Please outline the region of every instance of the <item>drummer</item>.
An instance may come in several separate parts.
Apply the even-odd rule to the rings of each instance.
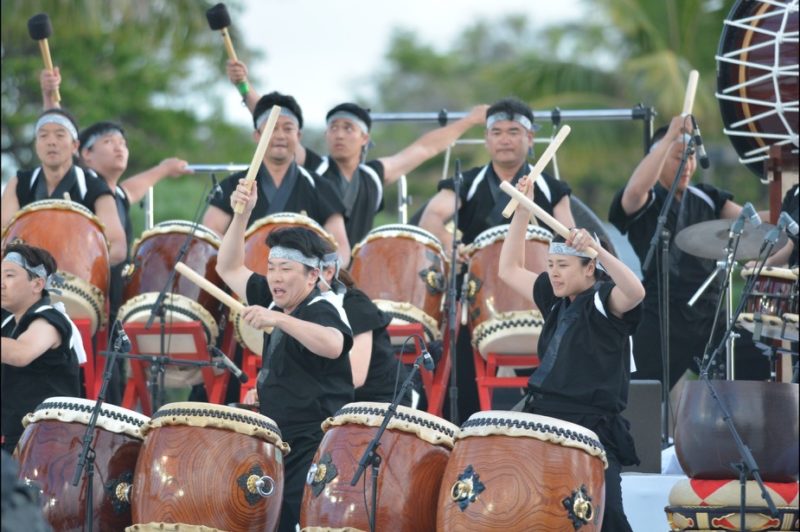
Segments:
[[[523,409],[527,412],[556,418],[584,426],[597,434],[606,451],[609,465],[605,472],[606,499],[602,530],[618,532],[631,530],[623,511],[620,476],[621,466],[637,464],[638,460],[627,421],[620,414],[626,407],[630,373],[630,338],[641,316],[641,302],[645,296],[644,287],[633,272],[591,237],[585,229],[572,229],[566,242],[554,240],[550,247],[547,272],[537,274],[525,268],[525,234],[530,211],[518,206],[500,255],[499,274],[502,280],[541,310],[545,319],[538,347],[541,363],[528,381],[528,398]],[[524,177],[516,187],[530,196],[530,181]],[[597,251],[596,261],[587,253],[588,248]]]
[[[79,144],[77,123],[73,117],[64,110],[53,108],[42,112],[35,125],[35,151],[42,165],[31,171],[20,170],[10,179],[2,197],[1,225],[5,227],[20,209],[35,201],[47,199],[63,200],[66,194],[70,200],[79,203],[93,212],[103,224],[109,245],[109,258],[112,265],[120,264],[127,257],[127,245],[123,228],[118,215],[112,192],[103,180],[87,172],[75,162]]]
[[[250,305],[243,310],[242,317],[247,324],[257,329],[275,327],[264,347],[263,364],[256,386],[260,412],[275,421],[281,430],[283,439],[291,446],[291,451],[286,457],[284,494],[279,531],[294,531],[298,521],[306,475],[322,438],[321,423],[353,399],[353,382],[348,354],[353,344],[352,332],[334,305],[321,296],[316,286],[320,273],[320,264],[326,250],[323,240],[312,230],[298,227],[280,229],[269,234],[267,243],[270,248],[267,276],[255,274],[244,265],[244,236],[247,223],[256,205],[257,197],[242,180],[230,196],[231,208],[239,201],[246,203],[242,214],[234,214],[220,246],[216,270],[229,287]]]
[[[612,202],[608,218],[622,234],[626,234],[639,259],[643,264],[658,222],[657,218],[676,175],[684,148],[687,117],[675,116],[668,126],[657,130],[648,153],[637,166],[625,187],[618,192]],[[671,389],[687,370],[695,367],[693,358],[702,356],[710,337],[720,286],[710,285],[693,307],[687,303],[715,268],[715,261],[696,257],[682,251],[671,241],[669,251],[669,342],[670,346],[669,361],[670,387]],[[673,239],[682,229],[704,221],[737,218],[743,208],[734,201],[731,193],[706,183],[690,184],[697,165],[695,156],[690,154],[677,186],[675,198],[665,226]],[[648,270],[643,273],[647,295],[644,302],[642,321],[634,337],[635,378],[663,380],[662,364],[657,264],[660,252],[657,250]],[[724,330],[724,326],[716,329],[720,333]]]
[[[532,153],[535,131],[539,128],[534,123],[533,111],[526,103],[514,98],[506,98],[493,103],[486,112],[485,145],[491,159],[488,164],[464,171],[458,202],[458,228],[463,234],[462,243],[459,247],[459,259],[466,260],[466,248],[482,231],[506,222],[501,213],[507,202],[498,185],[503,181],[515,184],[532,169],[526,158]],[[456,203],[453,177],[440,181],[436,194],[425,207],[419,225],[432,233],[441,241],[445,250],[451,249],[453,234],[445,230],[446,223],[455,215]],[[458,355],[457,374],[460,419],[464,420],[480,409],[478,399],[468,328],[462,326],[458,341]],[[570,205],[570,187],[564,182],[543,173],[535,182],[534,202],[568,228],[575,225]]]
[[[57,269],[55,260],[50,253],[43,249],[23,244],[10,244],[5,248],[2,263],[2,289],[0,295],[2,302],[2,342],[0,353],[2,360],[2,425],[3,449],[12,453],[23,432],[22,418],[45,399],[54,396],[80,397],[79,363],[87,361],[81,337],[76,327],[65,313],[63,306],[58,307],[50,302],[48,290],[51,277]]]
[[[254,138],[258,143],[260,134],[273,106],[281,106],[281,112],[255,179],[260,192],[257,203],[248,222],[248,226],[263,217],[280,212],[304,213],[325,228],[337,240],[339,254],[343,262],[349,264],[350,250],[344,223],[344,208],[335,189],[326,181],[296,163],[296,152],[302,136],[303,117],[301,108],[293,97],[275,91],[262,97],[258,102],[253,113]],[[233,216],[230,199],[244,173],[240,172],[230,176],[221,182],[222,194],[214,198],[204,216],[203,224],[221,235],[225,233]]]

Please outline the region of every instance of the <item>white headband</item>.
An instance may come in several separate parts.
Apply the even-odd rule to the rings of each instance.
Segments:
[[[107,135],[111,135],[116,134],[120,136],[124,139],[125,137],[123,133],[119,128],[113,127],[109,127],[91,135],[81,147],[81,149],[89,149],[101,138]]]
[[[579,251],[563,242],[550,242],[549,249],[549,253],[552,254],[572,256],[591,259],[593,257],[584,251]],[[595,260],[596,267],[602,271],[606,271],[599,260]],[[595,233],[594,238],[595,241],[599,242],[599,239]]]
[[[299,118],[290,110],[285,107],[282,107],[279,115],[289,118],[297,124],[299,129]],[[260,131],[263,126],[267,120],[270,113],[265,111],[256,121],[256,129]]]
[[[368,133],[369,129],[366,123],[360,118],[356,115],[352,113],[346,111],[340,110],[330,116],[327,121],[328,128],[334,120],[339,119],[344,119],[348,120],[352,122],[361,129],[364,133]]]
[[[498,111],[487,117],[486,124],[486,128],[489,129],[497,122],[506,120],[518,122],[529,131],[537,131],[538,126],[535,127],[531,120],[527,117],[519,113],[510,114],[504,111]]]
[[[293,261],[314,268],[320,268],[321,264],[319,259],[314,257],[310,257],[304,254],[299,250],[282,246],[275,246],[270,248],[269,259],[284,259]]]
[[[56,273],[48,275],[45,266],[42,264],[36,266],[32,266],[19,252],[13,251],[7,254],[2,260],[11,262],[18,265],[28,272],[36,277],[41,278],[45,280],[45,289],[49,290],[58,294],[62,293],[55,286],[56,283],[63,283],[63,278]]]
[[[78,139],[78,133],[75,127],[68,118],[60,114],[51,112],[40,117],[35,126],[35,133],[38,133],[41,127],[51,123],[59,125],[65,128],[71,135],[73,139]]]

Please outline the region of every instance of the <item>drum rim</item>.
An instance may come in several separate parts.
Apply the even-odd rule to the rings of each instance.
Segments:
[[[541,333],[544,322],[541,312],[537,309],[531,310],[525,310],[511,311],[499,313],[480,323],[472,329],[472,345],[477,348],[484,357],[489,353],[484,353],[483,347],[490,338],[500,332],[511,327],[518,328],[523,328],[527,332],[539,331],[535,334],[528,335],[538,337]]]
[[[448,266],[449,260],[445,253],[441,242],[435,235],[420,227],[408,224],[385,224],[372,229],[368,232],[366,236],[353,247],[351,255],[355,257],[360,249],[370,242],[374,240],[386,238],[404,238],[416,241],[424,245],[432,244],[435,250],[441,257]],[[427,241],[421,238],[427,238]]]
[[[96,401],[82,398],[59,396],[55,396],[46,399],[39,404],[32,413],[28,413],[23,420],[23,426],[40,421],[51,420],[62,421],[66,412],[73,412],[80,417],[67,421],[87,425],[91,417],[92,411],[96,405]],[[124,434],[143,440],[142,428],[150,421],[149,417],[134,411],[118,406],[107,403],[102,403],[98,423],[100,427],[111,432]],[[110,427],[100,423],[101,418],[108,422],[119,423],[118,427]]]
[[[425,334],[429,341],[441,339],[442,334],[439,327],[439,323],[431,316],[416,306],[408,302],[400,302],[383,299],[373,299],[372,302],[383,312],[392,318],[392,320],[396,319],[410,323],[417,323],[421,325]]]
[[[338,243],[334,237],[321,225],[315,220],[304,214],[285,211],[284,212],[274,213],[258,219],[249,226],[246,231],[244,237],[245,241],[263,227],[267,225],[290,224],[294,223],[296,225],[307,226],[314,230],[338,250]],[[283,218],[300,220],[299,222],[283,220]]]
[[[81,204],[74,201],[69,201],[61,199],[44,199],[32,202],[22,207],[16,212],[12,216],[8,223],[4,226],[0,232],[0,239],[5,240],[8,233],[18,219],[32,212],[47,210],[64,210],[73,212],[82,215],[97,225],[106,243],[107,252],[111,248],[106,233],[105,224],[89,209]]]
[[[790,281],[798,281],[798,275],[795,271],[795,269],[770,266],[766,266],[761,270],[760,275],[761,276],[784,279]],[[757,268],[743,268],[741,271],[741,276],[746,279],[754,274],[757,270]]]
[[[480,233],[467,248],[467,253],[470,255],[479,250],[488,247],[498,241],[501,236],[507,236],[511,224],[500,224],[487,229]],[[537,241],[549,244],[553,238],[553,233],[545,228],[537,225],[528,224],[526,231],[526,241]],[[487,239],[489,242],[482,242]],[[536,233],[542,233],[540,236]]]
[[[163,303],[165,310],[172,310],[202,324],[208,343],[213,345],[219,335],[219,326],[216,320],[207,309],[194,300],[182,294],[167,292]],[[144,310],[148,307],[151,308],[158,296],[158,292],[145,292],[129,299],[122,304],[116,313],[122,324],[131,322],[125,316],[131,313]],[[180,307],[177,303],[184,303],[188,308]]]
[[[191,230],[192,222],[181,220],[169,220],[161,222],[146,230],[135,240],[131,249],[131,256],[135,257],[138,253],[140,246],[147,240],[155,236],[174,234],[188,235]],[[217,251],[221,244],[221,239],[209,228],[201,224],[197,224],[197,228],[204,232],[194,232],[193,237],[211,244]],[[175,231],[176,227],[181,229]]]
[[[57,275],[53,279],[53,288],[55,289],[51,295],[51,300],[64,302],[64,297],[60,294],[56,294],[55,290],[72,294],[78,296],[78,301],[83,301],[88,303],[95,315],[89,318],[92,335],[107,323],[108,317],[105,311],[105,304],[106,296],[101,289],[89,282],[71,273],[60,270],[57,270]],[[70,318],[79,319],[76,315]],[[60,275],[61,279],[57,279]]]

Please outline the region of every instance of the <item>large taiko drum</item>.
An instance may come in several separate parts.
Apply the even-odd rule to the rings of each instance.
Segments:
[[[165,405],[156,412],[144,428],[145,440],[135,471],[131,498],[133,522],[141,524],[154,523],[182,523],[188,525],[199,525],[231,531],[273,531],[277,525],[283,496],[283,461],[290,448],[281,439],[280,431],[272,420],[259,414],[232,407],[204,403],[180,402]]]
[[[489,353],[524,354],[536,352],[539,335],[544,322],[540,311],[500,279],[498,275],[500,251],[508,233],[509,225],[500,225],[482,232],[469,247],[469,263],[466,299],[469,305],[468,319],[473,344],[485,358]],[[525,253],[525,267],[539,274],[546,270],[548,250],[553,234],[539,226],[529,225],[526,232]]]
[[[738,324],[743,328],[761,336],[773,339],[798,341],[798,331],[797,320],[792,320],[790,316],[798,314],[798,274],[796,270],[773,267],[765,267],[761,271],[759,276],[753,281],[753,288],[745,303],[744,311],[739,315]],[[756,273],[755,269],[750,268],[742,270],[742,276],[746,279],[750,279]]]
[[[725,23],[717,55],[717,96],[726,132],[740,157],[740,161],[761,177],[764,172],[762,161],[768,158],[770,145],[782,146],[782,153],[797,160],[798,141],[798,0],[738,0],[731,10]]]
[[[800,463],[798,456],[798,420],[800,400],[797,383],[713,380],[712,385],[731,415],[732,421],[743,441],[750,448],[764,481],[781,482],[797,482]],[[741,462],[741,457],[717,403],[713,398],[704,381],[689,381],[684,388],[676,415],[675,438],[676,456],[688,477],[702,479],[717,479],[736,478],[738,474],[731,464]]]
[[[16,456],[20,463],[19,479],[36,486],[40,490],[45,518],[57,531],[80,531],[85,530],[87,486],[85,472],[77,487],[71,485],[82,448],[83,439],[96,401],[67,397],[51,397],[43,402],[22,420],[25,430],[17,447]],[[94,440],[93,530],[120,531],[132,523],[129,491],[143,439],[141,429],[149,418],[135,412],[108,404],[103,404],[97,421]]]
[[[102,222],[88,209],[77,203],[63,200],[42,200],[30,204],[18,211],[2,232],[2,247],[18,241],[43,248],[50,252],[56,260],[61,280],[53,284],[61,293],[52,295],[52,300],[64,302],[68,316],[74,319],[88,318],[93,335],[106,319],[105,305],[109,287],[109,249]]]
[[[186,221],[173,220],[162,222],[146,231],[135,242],[132,249],[133,262],[123,274],[125,303],[119,309],[118,316],[122,324],[148,322],[154,304],[173,270],[180,250],[189,234],[193,233],[182,261],[218,287],[225,287],[215,268],[220,241],[214,232],[204,226]],[[202,325],[208,344],[214,344],[219,334],[219,325],[223,315],[222,304],[194,283],[176,272],[164,300],[164,318],[166,323],[197,321]],[[167,368],[164,384],[168,387],[186,387],[202,382],[202,374],[199,368],[179,366]],[[167,333],[164,343],[168,354],[194,352],[196,348],[191,336]],[[153,328],[154,334],[139,337],[139,348],[144,353],[160,353],[159,327],[157,320]]]
[[[302,214],[287,212],[283,212],[267,216],[256,221],[245,233],[245,266],[255,272],[266,276],[269,253],[269,247],[266,243],[268,235],[275,230],[288,227],[302,227],[312,230],[329,243],[336,249],[338,245],[332,235],[328,232],[314,220]],[[242,321],[238,312],[232,311],[230,317],[234,330],[235,337],[240,344],[259,356],[262,355],[264,332],[254,329]]]
[[[397,324],[420,323],[428,341],[440,339],[444,296],[446,291],[449,262],[438,239],[432,234],[416,226],[397,224],[390,224],[373,229],[353,248],[353,259],[350,271],[358,287],[368,295],[378,307],[392,317],[392,323]]]
[[[442,419],[422,411],[400,406],[382,436],[378,450],[381,460],[377,485],[377,509],[364,507],[364,493],[370,501],[373,487],[370,470],[366,470],[355,487],[350,485],[361,457],[381,424],[389,407],[388,403],[357,402],[346,405],[323,423],[324,436],[310,469],[304,494],[300,520],[300,527],[350,527],[369,531],[368,513],[376,512],[375,530],[409,531],[434,530],[436,516],[436,500],[442,476],[459,427]]]
[[[437,531],[575,530],[592,531],[601,529],[605,500],[604,470],[607,466],[605,452],[595,433],[581,426],[549,417],[524,413],[500,411],[484,411],[472,415],[462,426],[443,477],[438,500]]]

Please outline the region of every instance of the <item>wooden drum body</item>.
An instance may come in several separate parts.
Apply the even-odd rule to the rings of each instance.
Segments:
[[[284,212],[266,216],[254,223],[245,233],[245,266],[254,272],[266,276],[270,247],[265,243],[270,232],[287,227],[302,227],[312,230],[329,243],[336,249],[338,245],[332,235],[328,232],[314,220],[301,214],[288,212]],[[231,311],[230,318],[237,341],[258,356],[262,355],[264,331],[254,329],[242,321],[238,312]]]
[[[68,315],[74,319],[89,318],[92,335],[104,324],[107,318],[105,308],[109,285],[110,268],[108,243],[105,236],[103,224],[90,210],[75,202],[60,200],[42,200],[30,204],[18,211],[3,230],[2,246],[18,242],[43,248],[50,252],[56,260],[59,274],[63,279],[55,282],[54,287],[60,290],[61,294],[52,293],[52,301],[63,301]]]
[[[283,457],[290,449],[281,440],[277,426],[267,417],[240,409],[204,403],[183,402],[167,404],[156,412],[143,431],[146,437],[135,472],[131,497],[133,523],[180,523],[205,526],[232,531],[272,531],[277,526],[283,494]]]
[[[416,226],[396,224],[374,228],[353,250],[353,259],[350,271],[357,285],[374,301],[376,305],[393,318],[393,323],[421,323],[428,341],[442,338],[440,329],[449,264],[439,241],[434,235]]]
[[[436,500],[440,484],[458,428],[444,420],[424,412],[400,406],[383,434],[377,451],[382,459],[378,476],[376,530],[406,531],[410,532],[434,530],[436,518]],[[373,485],[370,467],[365,471],[356,486],[349,485],[357,470],[360,459],[382,422],[389,404],[361,402],[348,404],[323,424],[325,434],[313,462],[305,487],[300,522],[301,527],[349,527],[369,531],[369,522],[364,504],[364,493],[370,502]]]
[[[760,336],[776,339],[783,339],[793,341],[798,341],[798,326],[796,317],[798,313],[798,275],[797,270],[771,267],[765,267],[754,283],[752,291],[745,304],[744,312],[740,313],[738,324],[743,328],[753,332],[760,326]],[[747,279],[756,273],[755,269],[744,269],[741,275]]]
[[[498,277],[500,251],[508,233],[508,225],[501,225],[489,229],[481,233],[469,248],[470,257],[466,299],[469,305],[469,320],[472,342],[485,359],[489,353],[516,354],[527,354],[536,351],[539,335],[544,322],[540,312]],[[529,225],[526,233],[525,268],[538,273],[546,271],[548,250],[552,235],[549,231],[538,226]]]
[[[484,411],[472,415],[462,427],[444,474],[438,500],[437,531],[500,531],[601,530],[605,499],[604,470],[607,464],[604,450],[593,432],[578,425],[543,416],[516,412]]]
[[[56,531],[85,531],[87,481],[85,470],[77,487],[71,485],[82,448],[83,438],[96,401],[65,397],[52,397],[42,402],[33,413],[28,414],[22,422],[26,427],[15,452],[20,464],[19,478],[38,487],[45,517]],[[150,419],[135,412],[103,403],[94,436],[95,450],[93,496],[93,530],[121,531],[131,523],[131,509],[128,496],[142,442],[141,428]]]
[[[743,441],[751,450],[764,481],[779,482],[797,482],[799,469],[798,450],[798,405],[800,400],[798,384],[751,381],[725,381],[713,380],[712,385],[730,413],[734,424]],[[684,388],[676,416],[675,447],[677,458],[688,477],[702,479],[717,479],[738,478],[738,473],[731,467],[731,463],[741,462],[740,454],[724,421],[718,405],[703,381],[689,381]]]

